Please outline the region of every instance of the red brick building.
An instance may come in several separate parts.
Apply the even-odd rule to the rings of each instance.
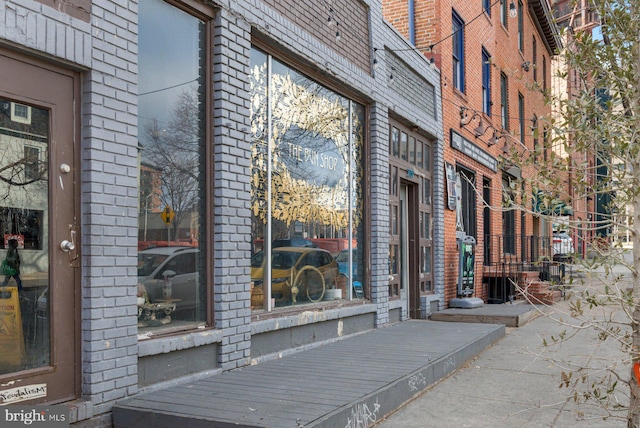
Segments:
[[[507,287],[496,283],[497,272],[515,264],[520,265],[541,259],[549,250],[550,224],[533,212],[532,189],[521,189],[516,179],[536,172],[506,165],[501,161],[503,154],[516,151],[532,155],[537,148],[539,156],[545,156],[547,148],[544,118],[550,117],[550,107],[545,104],[543,93],[551,88],[551,59],[561,44],[547,0],[483,0],[405,1],[384,0],[383,7],[386,19],[441,70],[442,107],[445,145],[446,195],[444,220],[445,256],[445,303],[460,295],[476,296],[486,301],[500,303],[515,293]],[[464,273],[459,266],[460,238],[471,235],[476,241],[475,260],[466,260]],[[458,277],[465,277],[468,281],[465,286],[458,287]],[[513,204],[525,206],[526,211],[508,209]],[[473,266],[474,272],[467,271]]]

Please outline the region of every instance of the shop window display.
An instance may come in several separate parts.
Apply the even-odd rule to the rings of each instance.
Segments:
[[[251,171],[252,247],[251,273],[253,309],[269,309],[273,307],[313,304],[329,300],[354,298],[352,282],[363,283],[363,219],[362,190],[363,168],[362,161],[364,108],[278,61],[255,47],[251,55],[251,118],[253,142]],[[338,255],[343,262],[336,262]]]

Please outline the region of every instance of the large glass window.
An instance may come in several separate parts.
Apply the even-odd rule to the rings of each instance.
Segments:
[[[205,135],[206,96],[205,67],[207,62],[206,43],[206,24],[201,20],[172,5],[160,0],[141,0],[139,7],[139,120],[138,124],[139,162],[138,307],[140,332],[152,332],[159,329],[187,328],[202,324],[206,319],[206,289],[204,279],[204,247]],[[167,26],[157,23],[170,23],[171,31],[167,31]]]
[[[253,140],[251,169],[252,249],[251,277],[252,281],[252,308],[256,309],[307,304],[355,297],[354,289],[364,286],[364,235],[362,190],[363,172],[363,135],[364,107],[340,95],[280,62],[255,47],[251,53],[251,119]],[[399,142],[406,156],[407,150],[406,139],[402,138]]]

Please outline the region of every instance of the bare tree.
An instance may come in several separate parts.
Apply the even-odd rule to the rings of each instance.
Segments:
[[[622,359],[600,368],[600,374],[589,373],[598,379],[587,381],[584,371],[575,376],[568,372],[563,374],[562,386],[571,387],[576,400],[597,400],[603,407],[613,412],[605,414],[611,416],[622,407],[628,406],[627,423],[629,427],[640,427],[640,371],[633,371],[640,359],[640,221],[636,221],[640,211],[640,98],[640,4],[635,0],[593,0],[591,5],[600,18],[602,38],[590,32],[567,31],[565,51],[559,56],[562,66],[557,75],[564,83],[559,92],[546,94],[555,109],[555,116],[540,119],[532,131],[543,143],[532,149],[513,142],[505,152],[504,162],[525,169],[536,168],[537,174],[523,174],[523,182],[513,185],[513,191],[523,191],[521,200],[528,200],[527,195],[535,194],[538,199],[536,208],[523,204],[519,207],[541,216],[549,215],[554,222],[553,212],[557,206],[573,206],[573,216],[564,221],[564,226],[574,231],[574,236],[594,236],[589,240],[587,257],[581,261],[587,270],[605,272],[599,290],[572,296],[570,317],[575,328],[591,327],[598,330],[602,340],[613,338],[621,347]],[[584,318],[584,307],[613,307],[627,315],[624,322],[604,314],[599,318]],[[613,231],[629,236],[633,247],[631,262],[625,256]],[[612,266],[625,265],[629,271],[627,278],[613,273]],[[621,394],[625,400],[610,400],[616,394]],[[556,340],[566,340],[571,335],[566,335]],[[588,387],[578,389],[579,384]]]

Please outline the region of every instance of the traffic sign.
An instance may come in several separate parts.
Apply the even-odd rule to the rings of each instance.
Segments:
[[[161,216],[162,220],[167,224],[170,224],[175,216],[175,212],[167,205],[163,211],[162,210]]]

